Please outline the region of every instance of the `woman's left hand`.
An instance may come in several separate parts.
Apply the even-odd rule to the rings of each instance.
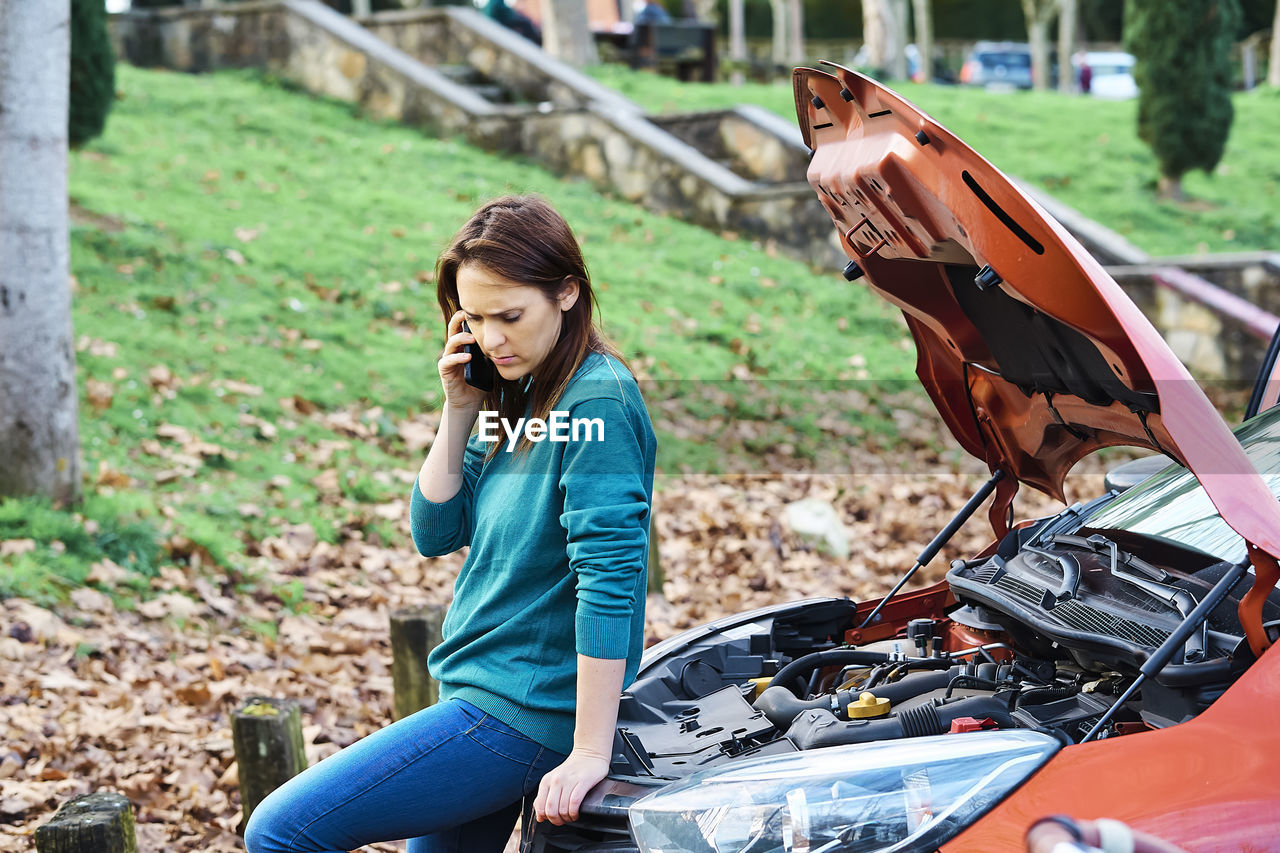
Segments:
[[[547,820],[558,826],[578,819],[580,806],[588,791],[608,775],[609,761],[604,757],[574,750],[563,763],[550,771],[542,778],[534,804],[534,813],[537,821]]]

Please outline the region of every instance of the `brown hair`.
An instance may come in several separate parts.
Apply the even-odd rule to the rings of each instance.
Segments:
[[[485,396],[484,407],[512,423],[523,416],[532,396],[532,416],[546,419],[589,352],[607,354],[626,364],[618,350],[602,333],[595,321],[595,301],[583,255],[569,225],[549,203],[535,195],[497,197],[481,206],[459,230],[436,263],[437,298],[446,324],[460,308],[456,276],[462,264],[476,264],[513,282],[539,288],[549,301],[555,302],[569,280],[577,280],[579,293],[575,304],[563,313],[559,338],[536,372],[530,394],[526,392],[524,380],[507,380],[496,374],[494,389]],[[523,453],[533,445],[522,435],[516,452]],[[487,455],[496,454],[501,442],[494,442]]]

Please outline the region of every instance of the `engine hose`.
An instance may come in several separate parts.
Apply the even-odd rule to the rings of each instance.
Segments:
[[[796,694],[795,681],[813,670],[835,665],[852,664],[864,664],[870,666],[888,663],[905,664],[910,668],[949,669],[953,662],[943,658],[910,658],[906,660],[891,661],[887,653],[871,652],[854,649],[833,649],[814,653],[798,658],[785,666],[772,678],[772,683],[784,687]]]
[[[977,676],[963,674],[955,677],[948,683],[944,698],[950,698],[954,689],[967,687],[991,691],[996,691],[1005,686],[993,679],[984,678]]]
[[[1237,675],[1234,663],[1230,658],[1223,657],[1202,662],[1187,664],[1171,664],[1164,667],[1156,676],[1156,681],[1166,686],[1173,687],[1199,686],[1217,682],[1229,681]]]
[[[951,680],[964,672],[965,666],[957,665],[948,669],[925,673],[919,673],[909,678],[905,678],[892,683],[878,686],[870,690],[878,698],[886,699],[895,704],[925,693],[947,687]],[[859,695],[864,691],[858,690]]]
[[[853,649],[833,649],[813,653],[797,658],[778,671],[771,680],[772,684],[786,687],[790,692],[797,693],[792,682],[816,669],[838,664],[863,664],[872,666],[889,662],[889,657],[886,653],[864,651]]]
[[[763,691],[753,704],[754,709],[762,712],[770,722],[780,730],[785,730],[802,713],[807,710],[823,709],[833,713],[835,708],[842,708],[855,699],[855,695],[847,691],[838,691],[834,696],[830,694],[806,700],[797,697],[783,686],[770,686]]]
[[[1014,727],[1014,723],[1004,703],[995,697],[977,696],[958,700],[939,706],[931,704],[918,706],[888,718],[841,722],[828,713],[815,709],[801,714],[787,731],[787,736],[802,750],[901,738],[930,736],[949,732],[953,720],[963,717],[989,718],[1002,728]]]
[[[965,666],[958,665],[944,671],[923,673],[869,690],[839,691],[833,696],[829,694],[811,699],[800,699],[784,687],[774,686],[767,687],[754,702],[753,707],[762,712],[778,728],[784,730],[804,711],[814,709],[824,709],[836,713],[836,709],[843,709],[866,691],[895,704],[925,693],[947,687],[951,680],[962,675]]]

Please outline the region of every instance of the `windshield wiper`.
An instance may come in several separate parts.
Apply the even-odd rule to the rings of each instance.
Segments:
[[[1086,538],[1072,535],[1056,535],[1051,538],[1054,543],[1087,549],[1097,553],[1110,553],[1110,571],[1113,577],[1138,588],[1176,610],[1185,621],[1199,604],[1190,592],[1166,583],[1172,578],[1168,573],[1131,554],[1121,551],[1117,543],[1099,534],[1095,534]],[[1202,660],[1207,653],[1207,621],[1188,637],[1184,651],[1184,660],[1188,662]]]
[[[1110,720],[1141,687],[1148,678],[1156,676],[1168,663],[1185,639],[1189,642],[1191,635],[1203,628],[1212,610],[1217,607],[1243,575],[1248,567],[1248,561],[1231,565],[1230,571],[1224,574],[1198,605],[1153,653],[1141,667],[1137,677],[1079,742],[1083,743],[1092,740],[1107,725]]]

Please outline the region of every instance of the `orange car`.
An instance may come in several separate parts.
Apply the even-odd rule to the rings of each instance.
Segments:
[[[845,272],[900,308],[917,344],[917,373],[958,443],[988,465],[992,477],[920,557],[918,569],[987,498],[994,541],[984,552],[953,563],[944,583],[898,595],[911,572],[882,600],[813,599],[746,613],[685,633],[649,649],[636,680],[622,696],[612,774],[590,793],[577,822],[560,827],[525,824],[525,850],[667,853],[901,853],[1022,851],[1029,826],[1048,814],[1114,819],[1191,852],[1280,850],[1280,653],[1269,651],[1280,625],[1280,502],[1280,408],[1269,408],[1233,434],[1146,318],[1072,237],[979,155],[911,104],[862,75],[834,67],[795,71],[798,119],[813,156],[807,175],[852,258]],[[1119,488],[1054,516],[1013,524],[1013,500],[1022,484],[1061,498],[1066,471],[1083,456],[1111,444],[1149,448],[1167,457],[1165,470],[1122,492]]]

